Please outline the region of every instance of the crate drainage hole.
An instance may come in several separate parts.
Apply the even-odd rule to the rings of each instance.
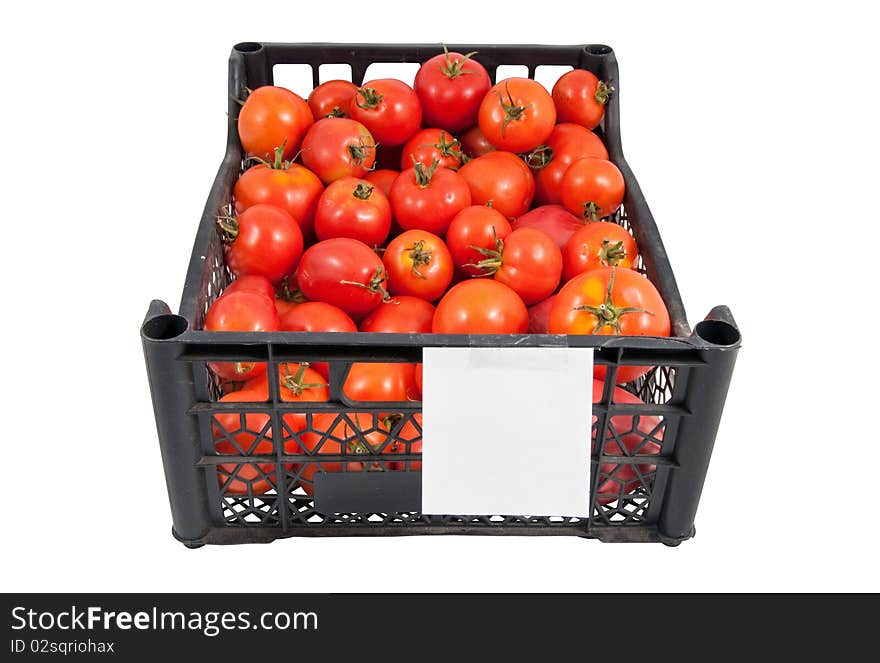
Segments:
[[[157,316],[152,318],[145,323],[143,327],[143,332],[146,337],[151,340],[170,340],[180,335],[186,331],[188,326],[187,321],[184,317],[177,315],[168,314]]]
[[[722,346],[729,346],[734,345],[740,341],[740,333],[734,326],[726,322],[718,320],[703,320],[696,325],[695,332],[700,338],[712,344]]]

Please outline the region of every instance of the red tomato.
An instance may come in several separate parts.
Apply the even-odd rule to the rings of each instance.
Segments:
[[[255,292],[263,295],[271,300],[275,300],[275,291],[271,282],[265,276],[254,274],[239,277],[232,281],[223,291],[221,297],[237,291],[244,291]]]
[[[418,401],[421,397],[414,379],[414,364],[404,363],[376,363],[370,362],[360,363],[356,362],[352,365],[343,387],[344,394],[353,401],[398,402],[414,400]]]
[[[423,363],[419,363],[415,365],[414,373],[414,377],[415,381],[420,393],[423,393]]]
[[[457,334],[522,334],[528,330],[528,312],[521,298],[508,286],[494,280],[474,279],[462,282],[452,287],[439,303],[436,309],[432,327],[434,333]]]
[[[213,415],[212,431],[215,442],[215,450],[218,454],[235,455],[273,455],[274,451],[270,421],[270,415],[256,412],[241,414],[237,412],[223,412]],[[251,494],[262,494],[272,489],[275,477],[275,463],[263,463],[259,464],[218,464],[218,476],[219,484],[229,494],[247,494],[249,486]],[[259,392],[251,390],[242,390],[229,393],[220,398],[219,402],[255,402],[267,400]]]
[[[353,320],[340,308],[323,302],[306,302],[284,314],[280,320],[281,331],[304,332],[358,332],[357,327]],[[329,365],[324,362],[316,362],[310,366],[326,380],[329,376]]]
[[[367,174],[364,178],[369,182],[374,185],[388,197],[390,194],[391,187],[394,181],[400,174],[398,171],[387,169],[382,169],[380,170],[375,170]]]
[[[349,315],[358,318],[365,316],[389,296],[385,288],[386,277],[382,261],[370,247],[357,240],[346,238],[334,238],[319,242],[308,249],[302,257],[297,273],[298,287],[309,300],[326,302],[339,308]]]
[[[558,79],[552,90],[552,96],[557,112],[558,122],[569,122],[576,123],[590,129],[597,127],[603,116],[608,98],[613,89],[608,83],[599,80],[595,75],[588,71],[580,69],[574,69]]]
[[[425,123],[430,126],[438,127],[451,132],[459,131],[475,124],[481,101],[491,87],[491,81],[487,72],[481,64],[471,58],[476,52],[466,54],[450,53],[444,48],[444,54],[435,56],[424,63],[416,74],[414,87],[422,105]]]
[[[280,323],[273,301],[262,294],[250,291],[241,290],[220,297],[211,306],[206,315],[203,327],[205,331],[237,331],[241,332],[262,331],[279,331]],[[241,362],[213,362],[208,365],[221,379],[239,381],[255,377],[266,370],[265,363]]]
[[[437,160],[440,166],[456,170],[462,165],[464,157],[459,141],[443,130],[430,128],[421,130],[409,139],[404,146],[401,155],[401,169],[405,170],[410,168],[416,163],[430,164]]]
[[[528,78],[510,78],[496,84],[484,97],[479,108],[479,127],[490,142],[499,149],[518,153],[528,151],[545,142],[553,130],[556,120],[556,110],[551,96],[541,84]]]
[[[549,317],[556,295],[552,295],[546,299],[528,308],[529,320],[529,333],[538,334],[545,334],[549,333],[548,329]]]
[[[308,104],[315,120],[331,117],[347,117],[351,99],[357,94],[357,86],[347,80],[330,80],[317,86],[308,97]]]
[[[284,88],[272,86],[263,86],[251,91],[240,111],[237,123],[240,140],[243,149],[246,153],[267,160],[272,160],[275,148],[282,147],[282,158],[288,158],[297,153],[304,135],[313,123],[314,119],[307,103],[299,96]]]
[[[245,171],[235,183],[233,191],[236,212],[240,213],[257,204],[269,204],[283,209],[289,213],[299,225],[304,237],[309,238],[313,232],[315,209],[319,198],[324,189],[321,180],[307,168],[281,159],[280,150],[276,150],[276,159],[271,164],[267,163],[258,164]]]
[[[620,206],[624,197],[625,183],[621,172],[611,161],[593,158],[584,158],[576,161],[567,169],[562,179],[561,190],[563,204],[571,213],[580,215],[585,219],[594,221],[614,214]]]
[[[618,266],[624,268],[633,268],[638,255],[637,247],[633,237],[628,231],[618,224],[600,221],[587,223],[574,233],[563,250],[563,273],[566,281],[583,272],[597,267]]]
[[[511,225],[503,215],[495,209],[487,206],[473,205],[462,210],[453,219],[447,231],[446,241],[455,266],[468,276],[478,276],[484,271],[474,265],[485,257],[479,249],[495,249],[498,240],[504,240],[511,231]]]
[[[435,309],[433,305],[421,298],[403,295],[394,297],[376,308],[360,325],[360,332],[395,333],[431,333],[433,316]]]
[[[401,234],[390,242],[383,254],[383,261],[389,281],[389,289],[392,295],[409,295],[432,301],[437,299],[448,289],[453,277],[453,267],[452,256],[441,238],[425,230],[410,230]]]
[[[359,240],[369,245],[381,245],[387,237],[391,226],[391,209],[387,197],[366,180],[353,177],[344,177],[330,184],[320,198],[316,212],[315,229],[318,239],[323,240],[339,237],[346,237]]]
[[[248,208],[235,218],[222,216],[217,221],[225,243],[226,264],[235,276],[254,274],[263,276],[275,285],[297,266],[303,251],[303,237],[299,226],[290,214],[280,208],[271,205],[259,204]]]
[[[462,150],[469,158],[476,158],[498,149],[488,141],[478,126],[473,126],[461,136],[460,141]]]
[[[383,451],[391,454],[422,453],[422,413],[415,413],[410,420],[406,421],[390,444],[386,445]],[[406,471],[406,461],[388,461],[387,468],[391,471]],[[392,431],[395,417],[391,416],[386,418],[381,422],[386,430]],[[417,471],[422,469],[422,461],[410,461],[410,470]],[[410,446],[407,452],[407,442]],[[396,415],[398,420],[401,415]]]
[[[372,447],[379,449],[387,439],[387,435],[373,426],[372,415],[365,412],[347,415],[327,414],[315,414],[312,419],[312,429],[319,432],[305,432],[297,435],[295,440],[291,440],[292,449],[289,453],[302,453],[315,454],[314,460],[307,463],[293,465],[293,469],[298,478],[298,484],[309,496],[314,494],[314,475],[320,472],[343,472],[343,464],[339,462],[326,462],[321,460],[320,455],[333,455],[362,453],[368,454],[370,450],[365,447],[364,440]],[[345,467],[346,471],[363,471],[365,465],[360,462],[348,462]]]
[[[365,126],[355,120],[346,118],[325,118],[314,123],[303,139],[301,157],[305,166],[311,170],[326,184],[346,176],[362,177],[373,168],[376,156],[376,142]]]
[[[589,157],[604,159],[608,159],[608,153],[600,138],[593,132],[577,124],[565,123],[556,126],[545,144],[536,148],[525,159],[532,169],[535,180],[535,200],[540,204],[561,203],[561,182],[566,170],[576,160]]]
[[[351,318],[341,309],[333,305],[318,301],[304,303],[289,311],[280,321],[280,330],[285,331],[312,332],[357,332],[357,327]]]
[[[521,228],[512,231],[504,240],[497,239],[495,249],[480,249],[483,259],[476,264],[482,275],[494,275],[495,280],[508,286],[518,294],[526,305],[534,304],[545,299],[553,293],[559,284],[562,271],[562,255],[555,241],[544,232],[531,228]]]
[[[550,312],[549,329],[550,334],[588,334],[634,336],[670,336],[670,319],[662,298],[657,290],[649,280],[636,271],[612,267],[599,267],[576,276],[561,289]],[[649,367],[631,366],[620,366],[617,375],[618,384],[633,381],[648,371]],[[604,380],[606,369],[603,364],[594,367],[594,378]]]
[[[573,234],[584,226],[583,221],[569,212],[563,207],[559,205],[545,205],[536,208],[519,217],[511,224],[513,229],[526,228],[532,228],[542,231],[551,237],[561,249],[565,246]]]
[[[453,217],[462,209],[471,204],[471,195],[467,182],[457,172],[444,168],[439,168],[436,161],[429,167],[419,163],[403,172],[392,185],[390,200],[394,217],[401,227],[407,230],[415,229],[424,230],[442,236],[446,231]]]
[[[465,179],[470,190],[472,203],[476,205],[484,205],[491,201],[493,207],[506,217],[515,218],[525,213],[530,207],[534,193],[534,180],[530,170],[523,160],[510,152],[494,151],[470,161],[459,170],[459,174]]]
[[[604,452],[608,455],[655,455],[661,452],[661,445],[647,437],[662,441],[663,435],[660,418],[652,415],[641,415],[637,417],[622,415],[615,415],[610,418],[611,427],[606,431]],[[642,464],[636,465],[624,463],[619,464],[603,463],[599,471],[608,478],[601,479],[597,489],[597,502],[604,505],[636,490],[641,484],[634,467],[644,476],[656,471],[656,464]],[[613,403],[632,404],[644,404],[642,400],[622,388],[615,387],[612,397]],[[592,390],[592,401],[597,404],[602,399],[604,383],[594,379]],[[592,436],[593,451],[598,451],[596,435],[595,429]],[[594,415],[593,424],[598,419]]]
[[[404,82],[394,79],[378,79],[364,84],[350,101],[349,110],[350,117],[364,124],[379,144],[392,146],[404,144],[421,126],[422,114],[420,102],[414,90]]]

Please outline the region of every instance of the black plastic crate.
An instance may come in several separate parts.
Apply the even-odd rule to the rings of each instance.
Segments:
[[[634,233],[641,253],[639,267],[659,289],[671,316],[671,338],[597,336],[271,333],[209,333],[200,330],[206,310],[230,280],[215,224],[217,214],[230,209],[232,188],[244,165],[235,124],[244,90],[272,83],[275,64],[310,64],[316,86],[320,63],[349,63],[353,82],[361,83],[369,63],[422,62],[440,52],[439,45],[241,43],[234,47],[229,61],[229,118],[226,154],[202,213],[178,316],[162,301],[152,301],[141,332],[172,513],[174,535],[187,546],[260,542],[293,536],[456,534],[572,535],[608,541],[659,541],[673,546],[694,535],[693,523],[740,342],[740,334],[728,307],[717,306],[691,331],[658,230],[633,174],[622,154],[619,125],[620,81],[613,49],[602,45],[449,45],[454,52],[479,51],[478,59],[494,78],[498,65],[526,65],[532,78],[538,65],[565,65],[587,69],[615,86],[598,132],[627,183],[624,204],[614,219]],[[419,513],[420,488],[419,453],[393,456],[405,469],[394,471],[349,470],[348,461],[369,459],[368,469],[388,469],[388,455],[286,455],[281,440],[291,433],[283,424],[284,414],[334,412],[343,417],[368,412],[376,426],[379,414],[391,411],[403,415],[387,435],[390,442],[412,443],[421,431],[412,421],[421,403],[354,403],[343,395],[342,386],[352,361],[419,362],[425,346],[535,347],[563,346],[595,348],[595,363],[608,365],[602,402],[594,405],[593,481],[589,519],[500,514],[427,516]],[[217,403],[218,388],[206,366],[207,361],[269,361],[270,399],[265,403]],[[227,412],[269,414],[265,431],[253,431],[274,440],[272,453],[257,455],[252,448],[236,456],[216,454],[212,428],[215,414]],[[277,363],[286,361],[327,361],[330,365],[330,403],[283,403],[278,396]],[[650,373],[624,388],[646,401],[645,406],[610,402],[619,365],[651,365]],[[263,494],[227,492],[241,468],[264,466],[254,481],[270,481],[273,489]],[[303,490],[304,469],[317,462],[337,462],[341,471],[314,473],[313,497]],[[641,435],[645,443],[620,455],[608,453],[605,446],[627,434]],[[620,481],[617,495],[597,494],[597,485],[618,479],[626,466],[630,480]],[[228,476],[223,488],[217,474]],[[648,444],[658,453],[643,453]],[[638,425],[650,419],[652,427]]]

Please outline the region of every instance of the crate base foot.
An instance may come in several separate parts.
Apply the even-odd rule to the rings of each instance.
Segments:
[[[202,547],[206,545],[204,539],[185,539],[178,535],[176,531],[172,527],[172,534],[175,539],[183,544],[186,548],[191,549],[197,549]]]
[[[682,542],[694,537],[696,532],[695,527],[692,527],[691,531],[686,535],[682,537],[668,537],[658,532],[658,538],[661,543],[668,547],[678,547]]]

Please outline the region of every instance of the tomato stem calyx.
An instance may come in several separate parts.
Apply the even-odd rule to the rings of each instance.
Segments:
[[[439,160],[435,159],[430,167],[426,167],[424,163],[416,161],[413,156],[413,158],[416,183],[420,188],[425,188],[429,185],[434,174],[439,164]]]
[[[611,86],[609,82],[599,80],[596,91],[594,95],[595,101],[602,105],[607,104],[609,97],[615,90],[613,86]]]
[[[325,117],[330,118],[337,118],[346,117],[346,112],[339,106],[334,106],[332,110],[328,113],[327,113]]]
[[[524,112],[527,110],[528,106],[517,105],[515,102],[509,89],[509,84],[505,81],[505,90],[509,101],[506,101],[500,91],[498,93],[500,104],[505,113],[501,126],[501,135],[504,136],[505,130],[508,124],[512,121],[516,121],[521,119]]]
[[[340,280],[340,284],[352,285],[367,289],[370,293],[381,293],[383,302],[391,301],[391,297],[385,287],[387,280],[382,266],[378,266],[374,274],[370,279],[368,284],[361,283],[356,281]]]
[[[326,383],[303,383],[306,369],[311,365],[307,362],[303,362],[298,365],[297,372],[291,375],[288,363],[283,364],[284,368],[284,376],[281,381],[281,385],[293,392],[296,396],[300,396],[305,390],[330,386]]]
[[[623,247],[623,241],[611,242],[607,239],[603,239],[602,246],[599,252],[599,256],[600,264],[613,267],[616,266],[627,257],[627,252]]]
[[[220,232],[221,238],[224,243],[231,243],[235,241],[239,233],[239,224],[236,218],[226,215],[219,215],[216,222]]]
[[[440,68],[442,73],[452,80],[462,75],[474,72],[466,71],[462,68],[470,58],[478,53],[478,51],[473,51],[463,55],[461,59],[453,62],[450,57],[448,49],[444,43],[443,48],[445,56],[445,63]]]
[[[594,222],[599,220],[601,208],[598,204],[592,201],[588,201],[583,204],[583,212],[582,217],[586,220]]]
[[[409,252],[408,255],[413,262],[413,266],[412,271],[415,276],[422,279],[428,279],[419,269],[422,265],[429,265],[432,257],[432,250],[426,248],[424,240],[418,240],[410,247],[406,247],[404,250]]]
[[[441,155],[441,156],[451,158],[457,159],[461,164],[465,163],[465,156],[461,149],[461,142],[457,139],[453,138],[451,142],[447,142],[447,137],[450,135],[443,131],[440,136],[439,142],[429,146],[437,148]]]
[[[490,276],[495,274],[501,267],[503,263],[503,256],[504,244],[503,240],[497,237],[496,229],[493,224],[492,229],[495,245],[495,249],[488,249],[474,245],[468,245],[468,247],[478,252],[486,258],[476,263],[467,263],[462,266],[469,267],[480,269],[483,273],[478,276]]]
[[[545,145],[540,145],[522,157],[526,163],[532,170],[540,170],[550,164],[553,158],[554,154],[552,147]]]
[[[375,152],[375,151],[378,146],[377,144],[367,144],[362,137],[358,143],[349,145],[348,148],[350,154],[353,162],[356,166],[362,166],[369,156],[371,151]],[[368,170],[372,170],[376,167],[374,162]]]
[[[356,97],[355,102],[359,108],[366,109],[375,109],[384,98],[384,95],[380,94],[374,88],[362,87],[357,89],[357,95],[363,97],[363,103]]]
[[[361,200],[365,200],[365,201],[369,199],[375,187],[365,182],[359,182],[353,192],[353,196]]]
[[[276,296],[284,301],[289,302],[303,303],[307,301],[303,293],[298,288],[291,289],[289,283],[289,276],[284,276],[281,282],[280,286],[276,292]]]
[[[616,336],[621,333],[620,325],[622,316],[631,313],[646,313],[653,316],[654,313],[646,309],[635,307],[619,307],[615,305],[612,300],[612,293],[616,271],[617,267],[612,267],[611,274],[606,292],[605,301],[598,306],[583,305],[574,308],[574,310],[579,310],[586,311],[595,315],[597,319],[597,323],[591,334],[596,334],[606,326],[611,326]]]

